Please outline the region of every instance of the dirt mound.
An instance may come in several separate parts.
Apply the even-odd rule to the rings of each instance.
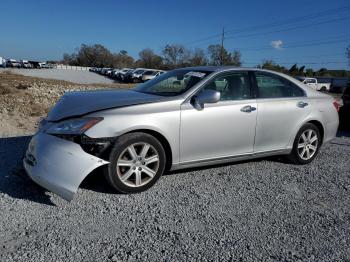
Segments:
[[[0,113],[2,124],[0,127],[0,136],[8,135],[8,131],[4,132],[5,125],[11,129],[16,128],[19,130],[34,131],[36,122],[40,117],[45,117],[49,110],[65,92],[70,91],[93,90],[111,88],[126,88],[131,87],[130,85],[118,84],[77,84],[65,81],[39,78],[20,75],[7,71],[3,71],[0,75]]]

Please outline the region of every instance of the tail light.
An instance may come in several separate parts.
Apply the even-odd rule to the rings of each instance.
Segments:
[[[333,104],[337,112],[339,112],[340,107],[340,103],[339,103],[336,101],[334,101]]]

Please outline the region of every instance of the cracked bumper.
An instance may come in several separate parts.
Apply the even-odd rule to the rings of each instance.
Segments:
[[[89,173],[98,167],[110,163],[87,153],[76,143],[43,133],[37,133],[30,141],[23,163],[25,170],[32,180],[43,187],[69,201],[72,199],[80,184]]]

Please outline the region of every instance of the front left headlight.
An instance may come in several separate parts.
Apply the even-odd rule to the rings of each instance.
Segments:
[[[46,130],[46,133],[53,134],[82,134],[89,129],[95,125],[99,122],[103,120],[103,118],[101,117],[89,117],[85,118],[82,118],[66,120],[52,125]]]

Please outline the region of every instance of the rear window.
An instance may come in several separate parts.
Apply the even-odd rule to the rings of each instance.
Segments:
[[[258,98],[273,98],[294,97],[300,97],[304,96],[304,91],[293,83],[279,76],[266,73],[256,72],[255,75],[258,88]]]

